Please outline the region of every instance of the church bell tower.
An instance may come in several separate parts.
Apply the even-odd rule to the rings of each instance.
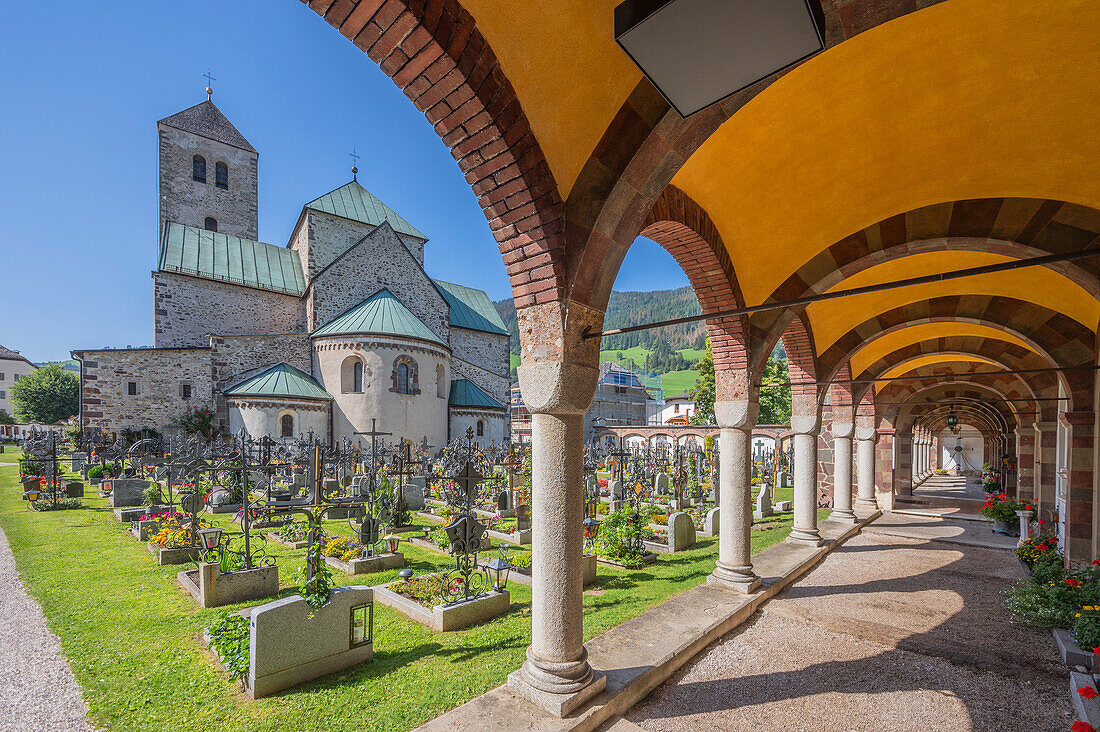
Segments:
[[[160,237],[168,221],[228,234],[253,241],[258,240],[258,153],[209,98],[211,90],[207,88],[208,100],[158,121],[159,155],[158,160]]]

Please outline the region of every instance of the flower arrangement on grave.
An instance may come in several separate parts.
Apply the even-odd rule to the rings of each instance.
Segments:
[[[532,560],[531,553],[528,551],[521,551],[507,558],[508,561],[512,566],[529,572]]]
[[[141,521],[155,521],[162,522],[170,519],[175,521],[178,523],[181,519],[185,518],[185,514],[172,510],[167,510],[159,513],[150,514],[146,513],[141,515],[138,520]]]
[[[305,540],[309,532],[309,526],[307,522],[299,521],[292,521],[282,526],[278,533],[280,540],[289,543]],[[323,530],[319,528],[319,534],[323,537],[328,537]]]
[[[1016,512],[1022,510],[1032,511],[1032,519],[1037,516],[1032,504],[1008,498],[1005,493],[990,495],[983,506],[979,511],[982,515],[993,520],[1007,523],[1011,523],[1018,520]]]
[[[602,521],[599,534],[595,542],[595,550],[597,555],[630,567],[642,566],[645,553],[642,542],[648,536],[654,536],[647,526],[647,517],[639,515],[638,520],[634,518],[635,513],[633,507],[627,505],[611,513]]]
[[[448,550],[450,546],[450,540],[447,535],[446,531],[444,527],[440,527],[431,531],[427,538],[442,550]]]
[[[1093,607],[1100,606],[1100,559],[1074,570],[1068,570],[1063,566],[1061,551],[1043,551],[1035,562],[1030,580],[1016,585],[1007,592],[1006,605],[1015,618],[1026,625],[1070,629],[1074,627],[1083,607],[1088,606]],[[1050,542],[1055,537],[1048,537],[1045,541]]]
[[[361,558],[364,554],[366,547],[353,537],[343,536],[329,538],[324,542],[322,552],[323,556],[335,558],[345,562],[349,562],[353,560]]]
[[[162,548],[186,548],[194,546],[191,541],[191,528],[190,523],[181,523],[182,519],[169,517],[159,522],[159,529],[156,533],[149,536],[149,543]],[[208,527],[210,523],[199,518],[196,530]]]
[[[30,503],[30,507],[34,510],[39,512],[61,510],[78,509],[83,507],[81,500],[77,498],[59,498],[55,500],[41,500]]]
[[[663,512],[654,512],[650,518],[650,523],[651,523],[663,526],[668,526],[668,515]]]
[[[1100,605],[1084,605],[1076,615],[1073,625],[1072,634],[1075,643],[1081,648],[1094,648],[1100,646]]]
[[[214,624],[206,628],[205,632],[209,640],[211,649],[220,659],[232,679],[243,684],[249,670],[250,662],[250,633],[249,620],[234,611],[223,611]]]
[[[407,581],[399,580],[388,584],[386,589],[413,600],[424,607],[431,608],[439,604],[442,588],[442,577],[438,574],[427,574]]]
[[[163,488],[157,483],[153,483],[143,490],[143,499],[147,506],[155,506],[160,504],[164,501]]]

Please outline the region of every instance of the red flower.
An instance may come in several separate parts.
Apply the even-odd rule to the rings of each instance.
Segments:
[[[1100,559],[1096,559],[1091,561],[1090,564],[1095,565],[1100,565]]]
[[[1030,505],[1025,505],[1025,510],[1032,510],[1032,506]]]
[[[1071,587],[1076,587],[1080,586],[1080,582],[1073,578],[1067,578],[1065,581],[1066,584]]]
[[[1100,654],[1100,646],[1097,646],[1092,649],[1095,654]]]
[[[1095,728],[1091,725],[1078,719],[1071,725],[1071,732],[1096,732]]]
[[[1035,548],[1040,551],[1046,551],[1050,548],[1045,544],[1037,544]]]
[[[1039,520],[1036,522],[1040,525],[1044,525],[1046,522],[1043,520]]]
[[[1055,544],[1058,542],[1058,538],[1056,536],[1052,536],[1048,538],[1048,541],[1053,544]]]
[[[1096,690],[1093,686],[1083,686],[1076,690],[1078,694],[1082,697],[1086,699],[1090,699],[1095,698],[1098,694]]]

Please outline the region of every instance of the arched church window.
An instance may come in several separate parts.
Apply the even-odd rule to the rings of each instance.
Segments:
[[[280,433],[282,437],[287,438],[294,437],[294,416],[291,414],[283,414],[280,420]]]
[[[204,222],[204,226],[207,231],[216,232],[218,231],[218,223],[216,219],[212,217],[206,217]]]
[[[398,365],[398,385],[397,389],[399,393],[405,394],[409,393],[408,366],[403,363]]]
[[[480,437],[484,435],[484,420],[478,420],[476,427],[476,435]]]
[[[353,365],[353,392],[363,392],[363,363],[358,361]]]
[[[206,163],[205,158],[200,155],[193,155],[193,170],[192,175],[195,182],[206,183]]]
[[[215,166],[215,183],[216,187],[228,190],[228,169],[226,164],[222,162],[217,162]]]
[[[411,357],[403,355],[395,358],[392,374],[392,384],[391,391],[401,394],[420,395],[417,363]]]

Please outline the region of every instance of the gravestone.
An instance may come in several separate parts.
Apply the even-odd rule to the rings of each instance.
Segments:
[[[531,530],[531,509],[529,505],[525,504],[522,504],[516,507],[517,530],[520,531]]]
[[[622,481],[617,480],[611,480],[609,484],[610,510],[612,513],[620,509],[623,504],[623,492]]]
[[[585,496],[598,495],[599,485],[597,476],[594,474],[590,474],[585,477],[584,485],[585,483]]]
[[[87,460],[87,453],[83,452],[73,452],[71,455],[71,472],[78,472],[82,470]]]
[[[708,510],[704,520],[703,533],[704,536],[718,536],[720,524],[720,509],[716,508]]]
[[[402,485],[402,498],[409,511],[422,511],[425,507],[425,500],[423,488],[409,482]]]
[[[776,481],[777,479],[777,487],[789,487],[792,485],[790,473],[783,471],[778,471]]]
[[[656,494],[662,496],[668,495],[670,491],[670,479],[669,474],[662,472],[656,474],[654,489]]]
[[[84,496],[84,484],[78,481],[73,481],[65,484],[65,492],[67,498],[80,498]]]
[[[113,508],[140,506],[144,504],[143,491],[150,486],[150,482],[146,480],[133,478],[116,478],[104,482],[111,491],[110,501]]]
[[[320,608],[313,608],[298,594],[262,605],[252,610],[250,624],[250,652],[248,682],[248,693],[253,698],[267,696],[300,683],[336,672],[369,660],[373,657],[372,630],[374,590],[366,585],[334,588],[327,604]]]
[[[696,533],[694,523],[688,513],[677,512],[670,515],[668,521],[668,547],[670,553],[682,551],[696,544]]]
[[[512,510],[512,495],[510,491],[506,489],[503,489],[498,496],[496,503],[498,512],[502,513]]]
[[[771,500],[771,486],[764,482],[757,497],[755,509],[753,515],[753,520],[760,520],[773,514],[773,510]]]

